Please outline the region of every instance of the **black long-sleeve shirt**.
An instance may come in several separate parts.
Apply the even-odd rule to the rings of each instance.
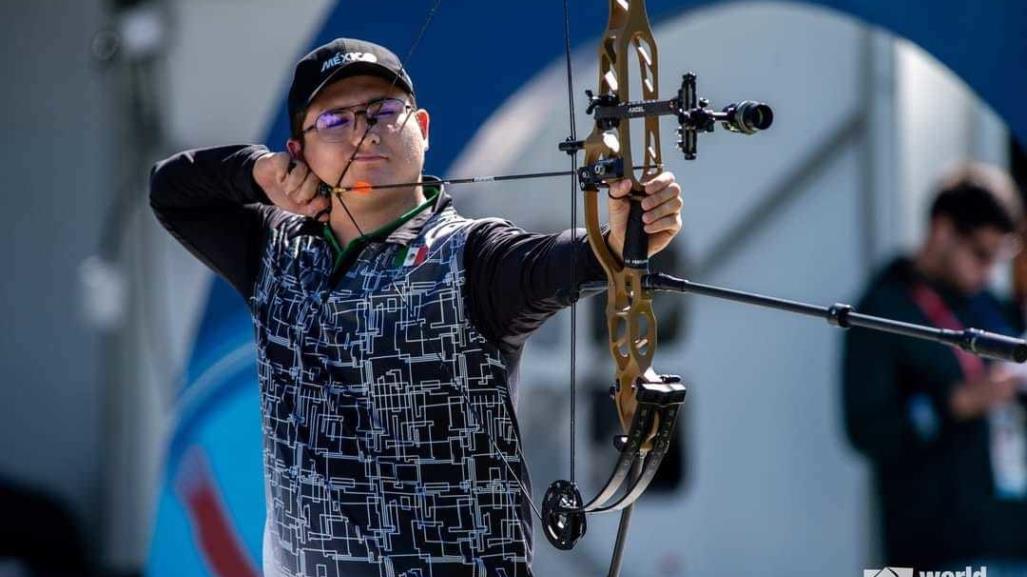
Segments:
[[[233,145],[181,152],[155,165],[151,174],[150,203],[160,223],[194,255],[229,282],[244,298],[250,298],[258,273],[260,257],[269,230],[289,214],[273,206],[252,175],[255,161],[269,150],[261,145]],[[548,316],[577,299],[583,283],[605,279],[604,273],[581,230],[548,235],[529,233],[504,221],[483,218],[470,232],[465,251],[468,277],[465,292],[472,319],[482,333],[508,350],[516,349]],[[439,210],[452,201],[443,193],[433,210]]]

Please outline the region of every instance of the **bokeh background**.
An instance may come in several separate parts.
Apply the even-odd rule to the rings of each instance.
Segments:
[[[285,136],[284,98],[294,61],[310,47],[335,36],[365,37],[406,55],[433,2],[422,0],[366,3],[341,0],[42,0],[0,3],[3,138],[2,293],[0,440],[0,518],[0,576],[59,575],[256,576],[264,511],[256,376],[250,325],[241,299],[171,240],[152,218],[146,198],[149,166],[177,150],[237,142],[262,142],[281,150]],[[660,54],[664,98],[671,95],[686,70],[698,73],[700,93],[718,107],[742,98],[767,101],[777,115],[772,130],[749,138],[719,132],[700,138],[698,161],[685,162],[675,150],[673,121],[663,123],[665,161],[686,190],[686,228],[660,265],[681,277],[823,304],[854,300],[875,266],[915,245],[924,228],[926,203],[936,176],[956,162],[979,159],[1027,176],[1027,163],[1015,135],[1027,136],[1027,10],[1019,0],[945,1],[710,2],[648,0]],[[856,575],[880,561],[867,465],[846,443],[840,417],[839,333],[816,321],[704,299],[658,296],[661,341],[656,367],[683,375],[691,388],[675,452],[635,512],[623,575]],[[568,162],[555,146],[568,135],[562,3],[540,0],[501,3],[444,0],[407,65],[433,122],[429,172],[459,176],[565,169]],[[530,343],[522,364],[520,418],[537,498],[568,466],[569,315],[552,318]],[[604,395],[611,377],[599,298],[579,310],[578,476],[585,487],[597,487],[611,464],[612,415]],[[531,230],[556,231],[570,226],[570,184],[561,179],[453,188],[456,206],[469,215],[503,216]],[[617,519],[591,519],[588,536],[572,553],[555,552],[536,530],[536,575],[605,575]],[[607,2],[570,0],[578,137],[589,130],[582,91],[595,84],[595,42],[605,23]],[[1003,268],[993,283],[997,293],[1009,294],[1009,273]]]

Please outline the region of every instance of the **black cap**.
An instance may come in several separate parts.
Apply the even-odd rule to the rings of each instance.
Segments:
[[[303,57],[296,65],[293,79],[288,98],[288,111],[291,123],[296,121],[296,113],[305,109],[320,91],[334,81],[354,75],[370,75],[382,77],[412,95],[414,94],[412,81],[395,54],[382,46],[370,42],[354,39],[338,38],[315,49]],[[293,126],[294,133],[298,127]]]

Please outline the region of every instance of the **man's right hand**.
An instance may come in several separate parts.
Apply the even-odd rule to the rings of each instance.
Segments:
[[[962,421],[980,417],[993,408],[1007,403],[1014,399],[1017,393],[1019,376],[1000,365],[991,369],[984,377],[957,385],[953,390],[950,396],[950,407],[957,420]]]
[[[258,158],[254,165],[253,172],[253,179],[264,191],[273,204],[286,211],[315,218],[323,222],[328,220],[331,207],[331,199],[317,194],[321,181],[304,162],[292,159],[287,152],[270,152]]]

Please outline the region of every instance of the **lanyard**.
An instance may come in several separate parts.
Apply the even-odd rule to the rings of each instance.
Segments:
[[[914,302],[932,324],[939,328],[961,331],[964,327],[939,294],[923,282],[918,282],[911,289],[911,296]],[[982,359],[970,353],[958,348],[949,348],[955,355],[960,365],[965,379],[970,381],[983,375],[985,366]]]

